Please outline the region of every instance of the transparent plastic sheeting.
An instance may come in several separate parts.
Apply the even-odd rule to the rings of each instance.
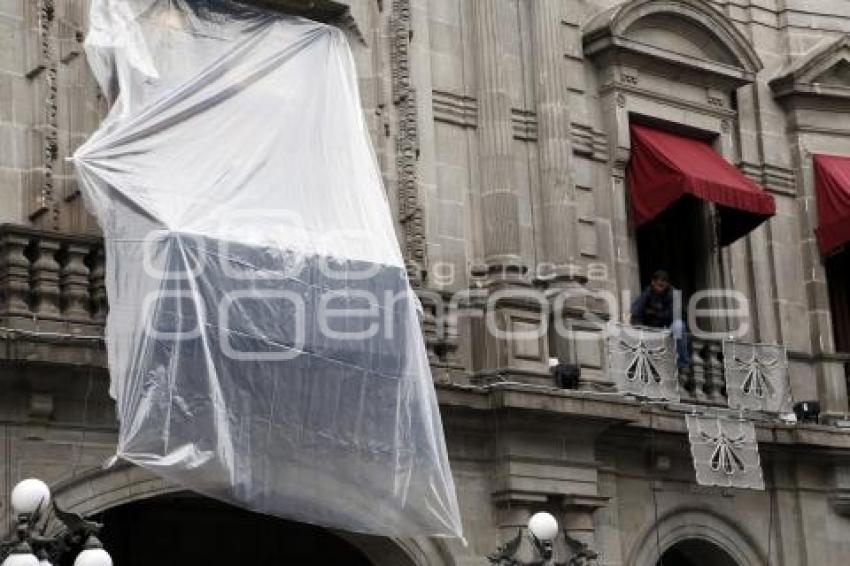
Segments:
[[[711,416],[686,415],[686,421],[697,481],[698,485],[743,488],[763,490],[764,484],[754,424],[750,421]]]
[[[789,413],[792,409],[792,398],[788,370],[787,351],[783,346],[763,344],[753,344],[729,341],[723,341],[723,356],[727,394],[729,407],[735,409],[746,409],[780,413]]]
[[[107,339],[112,388],[121,422],[117,455],[190,489],[263,513],[344,529],[390,536],[461,536],[461,524],[436,398],[419,324],[419,305],[409,286],[379,172],[362,115],[352,57],[343,33],[334,27],[214,0],[93,0],[86,47],[93,70],[114,104],[104,124],[73,156],[84,195],[104,230],[107,252],[107,288],[110,304]]]
[[[674,337],[669,330],[623,325],[613,323],[608,325],[608,372],[619,392],[634,395],[638,397],[659,400],[680,401]]]

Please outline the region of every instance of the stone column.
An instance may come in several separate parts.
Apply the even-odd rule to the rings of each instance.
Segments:
[[[41,239],[38,243],[36,260],[32,265],[32,289],[37,299],[36,308],[39,317],[54,318],[59,316],[60,312],[59,302],[60,292],[59,282],[60,278],[60,266],[56,259],[56,255],[60,247],[58,242],[45,239]]]
[[[66,317],[74,321],[88,322],[90,316],[88,308],[89,290],[89,268],[85,263],[85,259],[90,250],[88,245],[72,244],[67,245],[64,265],[61,266],[59,282],[62,302],[64,305],[63,312]]]
[[[476,46],[476,64],[478,95],[478,131],[481,195],[483,218],[483,240],[484,258],[493,281],[519,280],[528,268],[521,256],[521,235],[519,223],[519,199],[513,179],[514,173],[512,107],[503,45],[508,34],[508,3],[503,0],[476,0],[472,5]]]
[[[538,143],[540,174],[540,197],[543,231],[542,235],[543,261],[558,267],[548,272],[557,279],[572,278],[575,271],[573,267],[577,253],[577,215],[572,167],[571,123],[563,59],[565,51],[559,38],[561,31],[560,0],[535,0],[531,4],[538,129]]]
[[[30,308],[27,303],[30,286],[29,270],[30,262],[25,254],[25,250],[29,244],[29,237],[13,234],[5,234],[0,240],[0,312],[18,315],[31,316]]]

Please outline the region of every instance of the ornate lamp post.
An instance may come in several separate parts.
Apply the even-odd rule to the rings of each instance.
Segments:
[[[73,566],[113,566],[112,560],[96,536],[103,525],[83,519],[78,515],[62,511],[53,501],[53,510],[57,517],[66,527],[66,534],[55,537],[45,537],[46,522],[42,522],[44,514],[51,502],[51,495],[48,487],[43,481],[36,479],[26,479],[17,484],[11,493],[11,506],[16,515],[15,535],[13,539],[6,541],[0,541],[0,566],[52,566],[53,562],[69,552],[73,552],[81,548]]]
[[[532,544],[536,558],[529,562],[520,561],[517,557],[522,541],[522,529],[518,532],[515,538],[501,546],[495,553],[487,557],[491,564],[499,566],[586,566],[593,563],[598,556],[596,552],[590,549],[584,544],[574,539],[564,532],[565,538],[571,551],[571,557],[566,561],[555,561],[553,543],[559,532],[559,527],[557,521],[551,514],[544,512],[538,512],[531,517],[528,524],[528,537]]]

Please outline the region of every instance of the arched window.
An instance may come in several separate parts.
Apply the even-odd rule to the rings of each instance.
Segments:
[[[708,541],[697,538],[690,538],[677,543],[665,551],[655,566],[740,566],[731,556],[718,546]]]

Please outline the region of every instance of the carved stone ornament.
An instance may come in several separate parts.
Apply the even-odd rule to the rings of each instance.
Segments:
[[[402,248],[407,265],[422,273],[426,268],[426,246],[424,212],[419,193],[420,187],[418,171],[419,141],[417,94],[413,84],[411,66],[412,14],[410,0],[393,0],[390,23],[391,29],[391,51],[393,99],[398,111],[398,127],[396,145],[397,184],[399,208],[399,221],[403,230]]]
[[[616,98],[617,106],[621,108],[625,108],[627,101],[626,95],[621,92],[617,94]]]

